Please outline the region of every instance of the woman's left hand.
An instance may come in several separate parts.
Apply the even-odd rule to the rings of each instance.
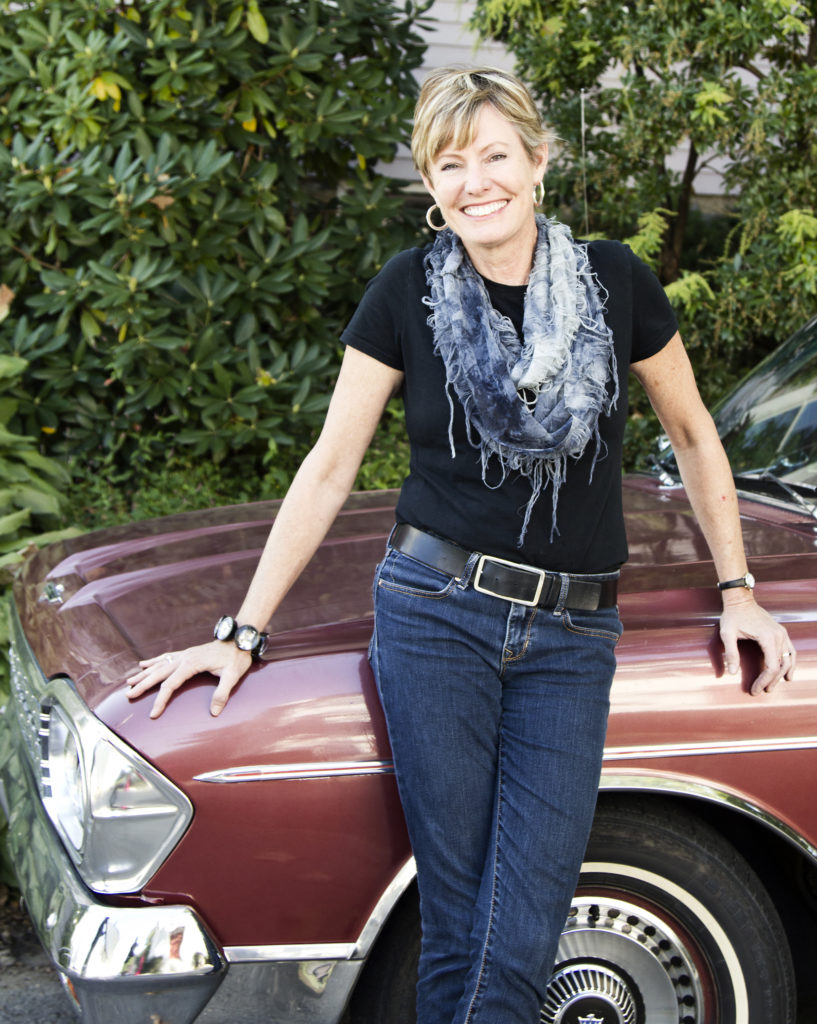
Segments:
[[[233,643],[215,640],[180,651],[157,656],[139,662],[139,671],[125,681],[129,687],[127,698],[134,699],[158,686],[159,690],[149,716],[154,719],[162,714],[174,693],[186,682],[198,674],[209,673],[219,678],[219,682],[211,699],[210,711],[214,717],[220,714],[237,684],[252,664],[252,657],[248,652],[239,650]]]
[[[765,668],[752,683],[750,690],[752,695],[773,691],[781,680],[789,681],[793,678],[796,662],[796,653],[786,629],[774,619],[751,596],[725,605],[720,621],[720,633],[723,644],[727,671],[731,674],[737,674],[740,663],[737,640],[748,639],[757,642],[763,654]]]

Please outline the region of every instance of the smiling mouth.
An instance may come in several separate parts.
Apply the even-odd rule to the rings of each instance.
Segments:
[[[491,203],[465,207],[463,211],[467,216],[476,218],[485,217],[497,212],[507,206],[508,200],[501,200]]]

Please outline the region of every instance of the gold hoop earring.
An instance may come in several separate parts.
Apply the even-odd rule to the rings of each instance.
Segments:
[[[535,184],[533,191],[533,202],[536,207],[544,205],[545,191],[543,181],[540,181]]]
[[[435,231],[440,231],[446,228],[447,224],[443,221],[442,225],[438,225],[434,224],[432,218],[434,210],[438,210],[440,209],[438,205],[434,203],[426,212],[426,222],[431,229]]]

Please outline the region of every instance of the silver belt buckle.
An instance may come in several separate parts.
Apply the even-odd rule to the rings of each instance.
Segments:
[[[483,554],[478,561],[474,577],[473,588],[479,592],[525,606],[536,607],[542,592],[547,573],[543,569]],[[486,561],[503,565],[534,574],[538,576],[538,582],[535,593],[532,599],[528,600],[508,597],[507,595],[498,593],[480,584],[481,574]]]

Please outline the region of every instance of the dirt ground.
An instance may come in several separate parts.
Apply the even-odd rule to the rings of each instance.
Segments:
[[[25,911],[12,893],[4,886],[0,884],[0,1024],[76,1024],[76,1018],[46,955],[41,948]]]

